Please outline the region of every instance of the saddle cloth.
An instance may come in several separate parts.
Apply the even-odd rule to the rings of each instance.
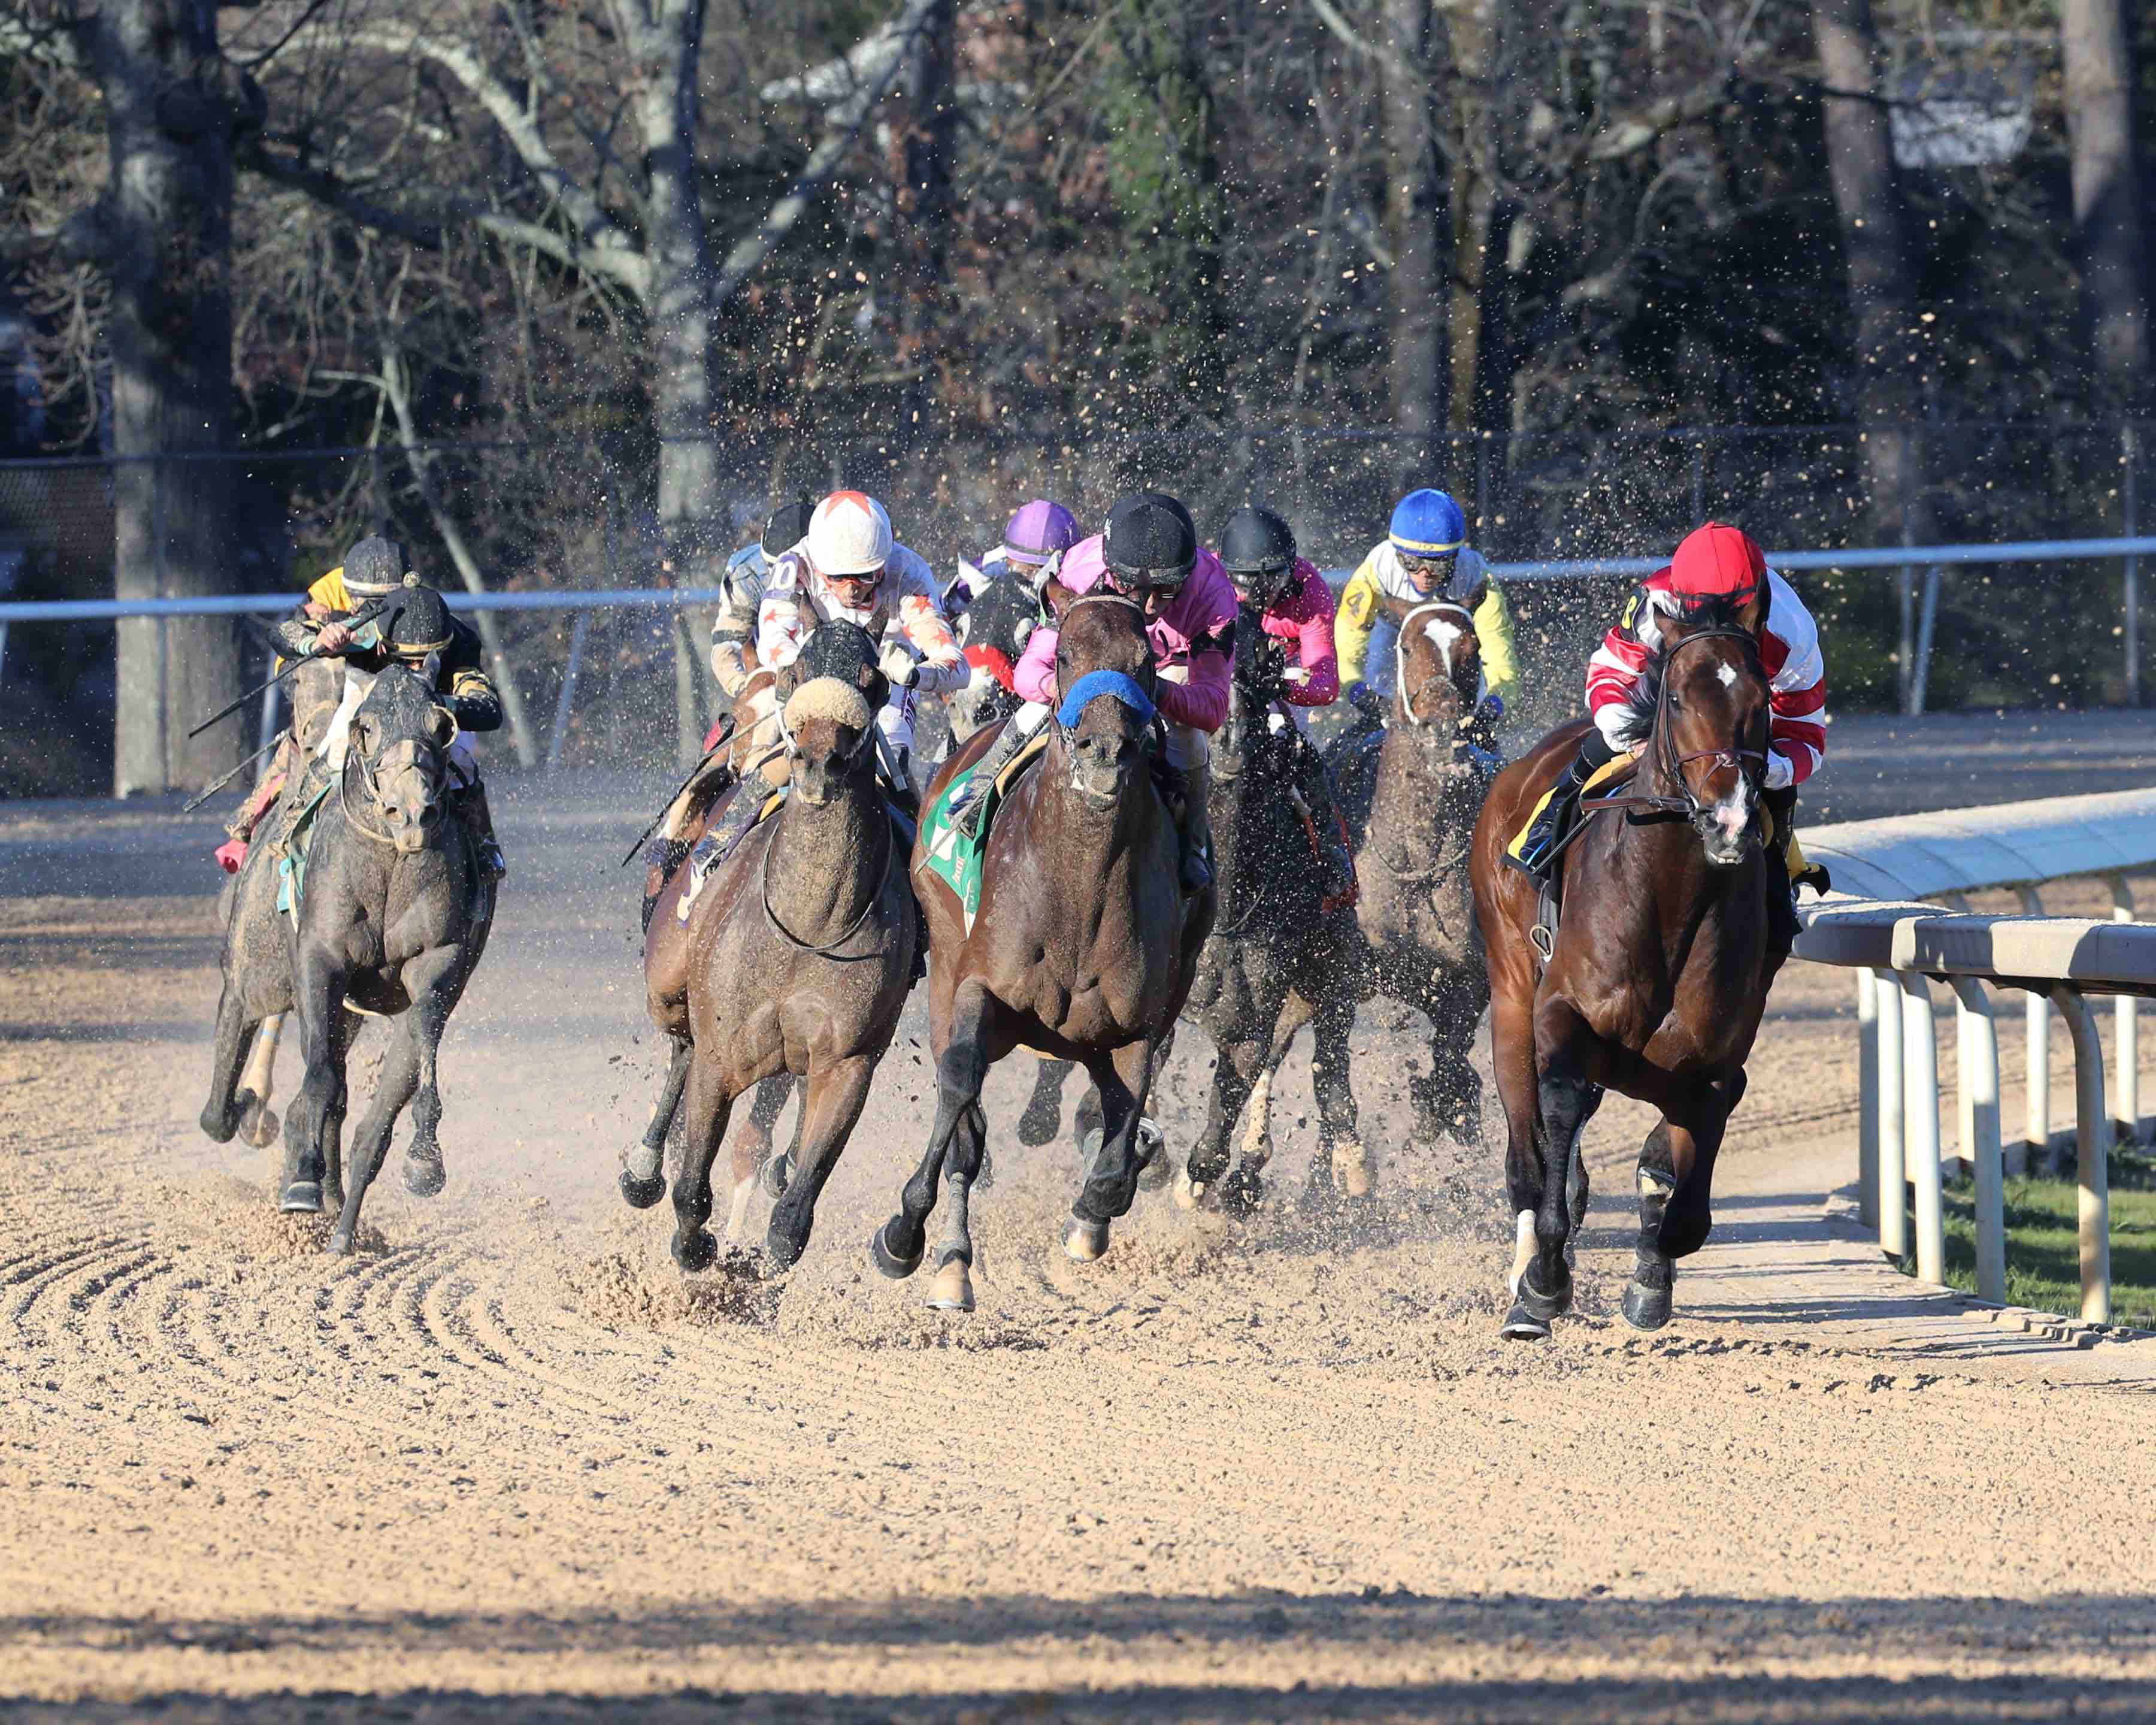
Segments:
[[[336,780],[323,783],[296,812],[290,831],[277,856],[277,909],[297,924],[300,899],[304,890],[307,859],[318,812],[335,786]]]
[[[970,837],[953,823],[954,806],[971,800],[965,793],[978,766],[970,767],[952,777],[924,814],[924,829],[928,839],[927,868],[948,886],[961,903],[967,932],[970,933],[982,896],[983,864],[997,811],[1021,774],[1046,750],[1050,734],[1045,725],[1004,768],[983,793],[988,800],[978,839]]]

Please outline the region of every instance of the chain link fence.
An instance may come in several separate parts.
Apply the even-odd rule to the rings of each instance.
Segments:
[[[725,516],[663,536],[649,498],[655,452],[585,442],[464,444],[153,459],[153,499],[216,463],[232,501],[230,591],[300,591],[368,531],[399,536],[439,585],[518,591],[715,586],[724,552],[751,538],[772,501],[850,485],[886,497],[901,534],[945,574],[995,542],[1006,512],[1029,495],[1055,495],[1094,523],[1118,494],[1142,486],[1184,495],[1209,539],[1237,503],[1255,498],[1287,516],[1314,562],[1350,568],[1383,534],[1393,501],[1409,485],[1441,485],[1463,501],[1486,555],[1512,561],[1653,554],[1707,516],[1737,521],[1771,547],[1833,549],[1876,542],[1875,521],[1953,543],[2136,533],[2145,426],[1949,422],[1907,427],[1681,428],[1555,444],[1409,438],[1387,430],[1286,429],[901,448],[894,440],[819,444],[802,434],[760,434],[723,444]],[[2136,566],[2131,562],[1807,573],[1794,578],[1824,629],[1836,708],[2138,705],[2143,670]],[[486,619],[487,644],[516,717],[511,747],[527,766],[554,753],[570,765],[645,761],[692,746],[721,704],[706,665],[706,617],[692,609],[498,614]],[[13,742],[0,748],[0,793],[94,789],[108,782],[115,689],[110,624],[17,624],[0,665]],[[114,461],[69,457],[0,464],[0,598],[107,598],[115,594]],[[1527,722],[1554,721],[1576,706],[1581,663],[1617,603],[1620,583],[1524,580],[1512,584],[1527,671]],[[1922,487],[1874,511],[1865,439],[1898,437]],[[574,705],[557,712],[562,680],[580,631]]]

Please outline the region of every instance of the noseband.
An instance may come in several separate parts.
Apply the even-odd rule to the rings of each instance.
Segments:
[[[437,783],[446,777],[439,767],[457,733],[454,713],[438,705],[434,711],[449,715],[452,728],[449,742],[437,746],[427,738],[414,736],[400,738],[382,749],[378,756],[371,757],[355,747],[348,747],[345,766],[339,780],[339,799],[348,824],[362,836],[380,845],[394,847],[395,835],[372,828],[353,807],[350,797],[352,781],[357,777],[372,809],[378,812],[383,803],[378,781],[382,773],[431,761],[437,768]]]
[[[1120,694],[1114,684],[1129,682],[1147,703],[1142,710],[1126,701],[1133,711],[1142,711],[1142,722],[1151,725],[1158,711],[1153,698],[1157,679],[1147,636],[1147,661],[1142,681],[1125,673],[1099,670],[1088,672],[1074,685],[1071,692],[1050,708],[1050,717],[1066,752],[1075,731],[1077,717],[1074,713],[1066,723],[1065,715],[1070,711],[1072,696],[1079,695],[1091,679],[1102,679],[1092,694]],[[1127,608],[1137,614],[1142,631],[1146,623],[1144,603],[1129,595],[1097,588],[1074,596],[1056,621],[1059,633],[1070,614],[1086,604],[1113,604]],[[1081,711],[1086,702],[1079,702]]]
[[[1403,711],[1409,726],[1424,729],[1432,722],[1418,716],[1415,711],[1416,701],[1436,675],[1450,680],[1450,671],[1449,665],[1410,691],[1408,682],[1407,650],[1412,626],[1420,619],[1444,614],[1456,619],[1465,630],[1473,631],[1473,615],[1465,606],[1450,600],[1436,599],[1418,603],[1404,614],[1397,628],[1394,642],[1395,685],[1401,694]]]

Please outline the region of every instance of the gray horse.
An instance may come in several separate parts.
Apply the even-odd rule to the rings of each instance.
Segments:
[[[335,1184],[346,1101],[346,1065],[353,1008],[402,1019],[356,1142],[349,1184],[328,1249],[349,1251],[367,1190],[381,1168],[398,1115],[411,1103],[415,1130],[407,1153],[407,1188],[422,1197],[439,1193],[446,1180],[437,1133],[441,1113],[436,1057],[443,1029],[484,949],[492,922],[494,885],[481,879],[465,824],[447,811],[448,749],[456,734],[455,719],[434,696],[429,675],[393,664],[381,670],[352,717],[345,758],[317,814],[292,948],[293,993],[305,1060],[305,1079],[287,1110],[285,1211],[318,1212]]]

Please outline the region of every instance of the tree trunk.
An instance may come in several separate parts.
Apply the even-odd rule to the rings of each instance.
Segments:
[[[1455,438],[1471,440],[1477,429],[1481,337],[1492,224],[1496,212],[1494,64],[1496,22],[1495,0],[1466,0],[1447,8],[1446,18],[1459,133],[1453,149],[1449,202],[1451,228],[1449,398],[1450,428]]]
[[[705,233],[696,162],[703,0],[665,0],[631,43],[638,81],[635,98],[648,176],[646,208],[649,290],[646,304],[655,429],[660,441],[656,509],[663,555],[673,562],[676,585],[716,585],[716,564],[729,547],[711,362],[715,275]]]
[[[1383,23],[1388,56],[1382,69],[1382,94],[1387,178],[1385,207],[1389,244],[1394,257],[1390,305],[1393,419],[1399,434],[1394,465],[1395,490],[1407,489],[1443,470],[1442,445],[1448,411],[1446,336],[1448,243],[1445,189],[1439,174],[1432,123],[1430,80],[1421,69],[1430,47],[1430,0],[1383,0]]]
[[[947,278],[948,218],[952,205],[952,164],[958,114],[953,92],[955,0],[933,0],[907,64],[907,125],[901,141],[898,206],[906,273],[899,355],[901,368],[915,373],[903,388],[895,447],[903,457],[934,435],[928,419],[938,395],[928,372],[942,349],[939,336]]]
[[[2136,409],[2145,396],[2149,360],[2148,316],[2143,290],[2143,241],[2133,134],[2133,67],[2121,0],[2064,0],[2061,24],[2072,193],[2094,395]]]
[[[225,449],[232,423],[230,252],[235,133],[259,122],[259,97],[251,83],[218,56],[213,8],[192,0],[109,0],[87,24],[82,45],[105,106],[111,176],[95,209],[71,228],[72,249],[109,273],[113,295],[108,325],[116,454],[116,595],[122,599],[206,596],[238,588],[228,470],[222,462],[146,459]],[[118,626],[118,700],[114,786],[118,796],[205,783],[239,760],[253,739],[246,718],[238,715],[190,742],[187,729],[242,691],[242,660],[236,619],[192,617],[122,621]]]

